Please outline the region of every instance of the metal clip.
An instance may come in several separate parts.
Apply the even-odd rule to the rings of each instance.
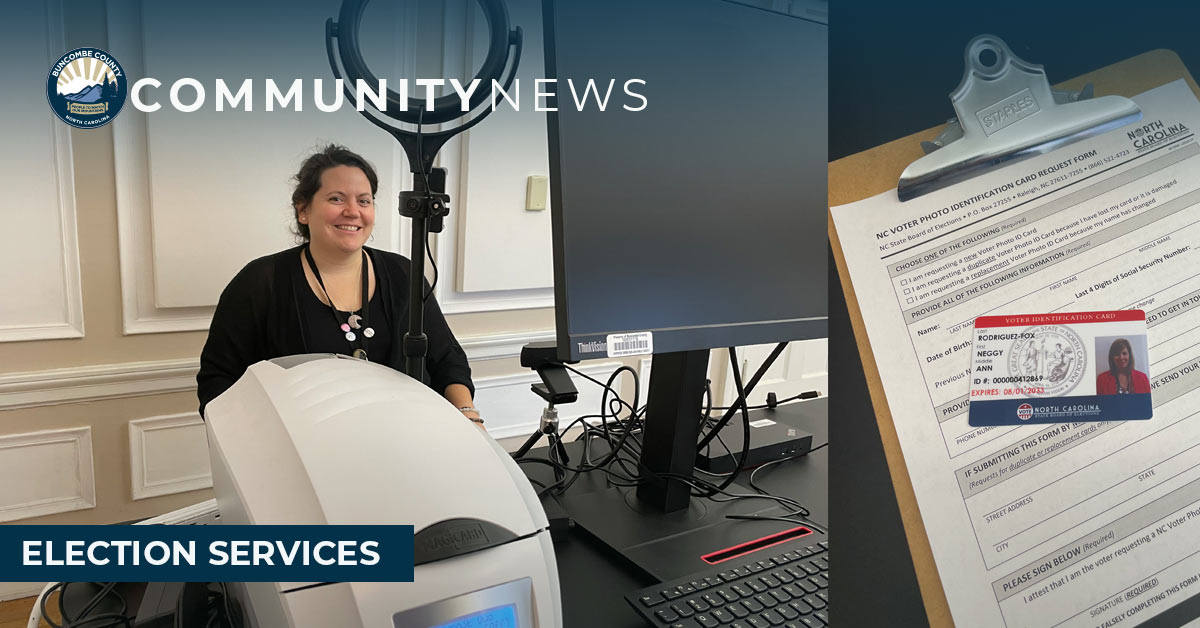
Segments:
[[[1087,138],[1141,119],[1141,110],[1130,99],[1118,96],[1091,97],[1091,85],[1079,93],[1051,91],[1043,66],[1029,63],[1015,56],[1003,41],[993,35],[979,35],[966,44],[964,78],[950,96],[957,118],[936,140],[921,143],[928,154],[911,164],[901,175],[897,188],[899,199],[905,201],[970,178],[1001,164],[1048,152],[1061,146]]]

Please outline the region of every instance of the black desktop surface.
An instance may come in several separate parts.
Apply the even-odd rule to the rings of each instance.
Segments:
[[[646,626],[644,622],[629,606],[623,596],[637,589],[654,584],[655,580],[592,538],[582,528],[576,527],[554,542],[563,602],[565,628],[630,628]],[[822,447],[803,457],[778,464],[755,477],[756,483],[773,493],[797,499],[811,512],[810,520],[828,530],[828,447]],[[752,420],[767,416],[812,433],[814,448],[827,443],[828,398],[821,398],[798,403],[786,413],[764,410],[752,412]],[[603,473],[593,472],[582,477],[568,491],[572,495],[606,489]],[[552,471],[541,465],[522,465],[529,477],[545,482],[552,481]],[[568,454],[578,454],[581,443],[568,443]],[[531,450],[529,456],[545,456],[546,448]],[[762,553],[770,555],[772,550],[768,549]],[[823,536],[812,541],[828,539]]]

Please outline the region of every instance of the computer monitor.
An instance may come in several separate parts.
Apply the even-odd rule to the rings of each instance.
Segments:
[[[548,120],[558,352],[563,360],[604,358],[651,350],[654,354],[641,462],[649,471],[691,475],[694,464],[709,348],[817,338],[827,336],[827,5],[822,2],[755,0],[544,0],[544,25],[547,76],[558,81]],[[646,481],[637,489],[640,503],[667,512],[687,508],[690,488],[684,482]],[[604,89],[615,78],[611,98],[602,112],[593,99],[580,110],[576,101],[591,78]]]

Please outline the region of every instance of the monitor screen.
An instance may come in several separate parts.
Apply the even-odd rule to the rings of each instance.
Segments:
[[[827,133],[827,25],[802,12],[794,1],[786,13],[728,0],[593,0],[545,2],[547,76],[555,82],[557,111],[548,113],[558,349],[562,359],[576,360],[644,352],[660,353],[821,337],[827,330]],[[594,98],[578,106],[590,78],[605,92],[613,78],[612,91],[603,112]]]

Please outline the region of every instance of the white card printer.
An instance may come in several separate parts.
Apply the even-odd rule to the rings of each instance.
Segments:
[[[229,587],[253,625],[265,628],[322,626],[420,628],[454,628],[480,625],[507,628],[560,628],[562,623],[559,583],[546,517],[532,486],[512,458],[440,395],[408,376],[376,363],[330,355],[305,355],[256,363],[226,392],[209,403],[205,411],[215,491],[222,524],[412,524],[415,532],[415,582],[343,583],[293,582],[236,584]]]

